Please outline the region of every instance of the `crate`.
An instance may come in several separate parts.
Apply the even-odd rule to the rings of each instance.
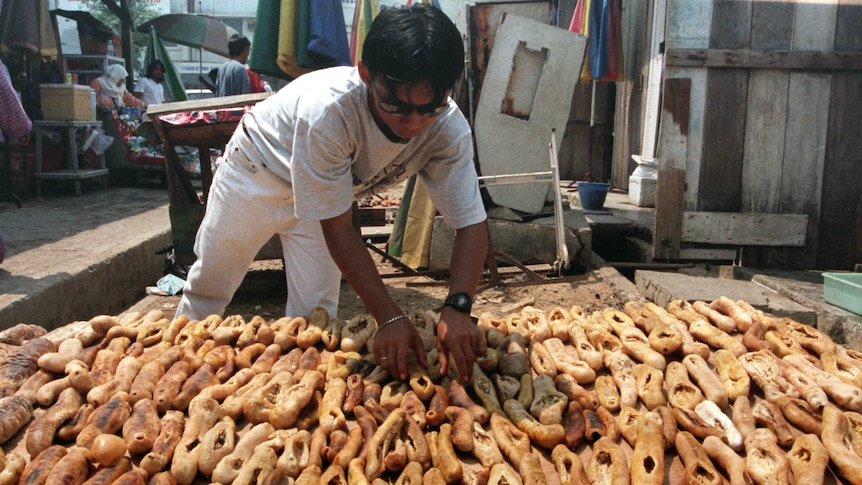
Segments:
[[[76,120],[94,120],[90,102],[90,87],[72,84],[40,84],[40,90],[41,104],[44,120],[59,120],[63,121]]]
[[[824,272],[824,298],[826,302],[862,316],[862,273],[828,273]]]

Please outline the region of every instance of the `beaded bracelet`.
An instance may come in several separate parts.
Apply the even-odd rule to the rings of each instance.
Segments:
[[[378,331],[379,331],[389,325],[396,322],[396,321],[408,318],[403,314],[399,314],[382,323],[378,325],[377,330]]]

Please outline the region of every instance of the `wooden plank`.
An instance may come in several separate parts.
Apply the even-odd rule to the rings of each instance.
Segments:
[[[223,109],[253,105],[265,99],[275,93],[256,93],[252,94],[210,98],[177,102],[158,104],[150,106],[147,111],[148,116],[157,116],[179,112]]]
[[[805,247],[796,248],[770,248],[758,247],[744,248],[745,264],[761,267],[777,267],[789,269],[814,268],[819,240],[818,234],[822,179],[829,103],[829,75],[824,72],[801,70],[789,71],[783,162],[777,212],[809,214],[809,221]],[[837,8],[835,4],[796,3],[792,22],[793,30],[789,47],[793,51],[817,51],[828,53],[834,45]],[[765,42],[752,46],[759,48],[786,48],[785,44],[769,44]],[[784,17],[776,20],[781,25],[788,23]]]
[[[706,69],[695,68],[693,69],[675,69],[674,77],[690,79],[691,83],[689,110],[689,126],[687,140],[685,168],[685,190],[684,207],[688,209],[696,208],[699,197],[699,181],[703,148],[704,132],[703,134],[707,94],[708,73]]]
[[[689,109],[691,86],[691,81],[687,79],[673,79],[665,79],[661,123],[661,132],[658,177],[656,192],[656,213],[653,237],[653,259],[677,259],[679,255],[685,192],[685,165],[687,150],[687,140],[689,125]]]
[[[817,251],[817,268],[853,270],[853,264],[862,261],[862,193],[859,189],[862,185],[862,171],[860,167],[860,156],[862,149],[862,119],[859,115],[862,105],[859,94],[862,90],[862,75],[836,74],[832,76],[830,111],[823,177],[821,216],[819,236],[824,243],[819,245]]]
[[[748,103],[745,121],[745,141],[743,156],[741,202],[741,212],[778,212],[781,175],[784,151],[784,132],[788,99],[788,73],[778,70],[754,70],[749,73]],[[793,3],[755,2],[752,6],[751,25],[752,35],[749,48],[759,50],[779,49],[786,50],[791,46],[793,19]]]
[[[665,43],[665,49],[680,48],[705,48],[709,46],[712,25],[713,1],[666,0],[667,5]]]
[[[682,78],[690,80],[690,87],[688,112],[689,116],[684,169],[684,199],[683,208],[695,208],[698,200],[698,180],[700,171],[703,142],[703,122],[705,111],[706,90],[708,77],[707,69],[699,68],[666,68],[665,78]],[[712,2],[677,1],[669,2],[667,27],[668,31],[666,47],[689,48],[708,48],[715,27],[714,18],[716,5]]]
[[[813,268],[816,264],[817,247],[820,243],[818,231],[820,218],[822,187],[828,119],[831,78],[829,74],[796,71],[790,73],[784,155],[780,194],[779,213],[809,214],[809,221],[805,248],[784,248],[770,252],[762,258],[766,266],[788,268]],[[837,4],[824,4],[796,3],[791,50],[797,51],[814,50],[828,52],[834,46]],[[760,256],[748,251],[747,256]]]
[[[665,53],[665,65],[669,67],[749,68],[768,69],[788,69],[810,71],[823,71],[854,72],[862,71],[862,52],[833,52],[809,51],[765,51],[745,49],[668,49]]]
[[[703,139],[697,181],[697,204],[691,209],[733,211],[739,209],[744,132],[744,118],[747,95],[748,74],[746,70],[728,69],[718,70],[708,68],[703,120]],[[749,47],[752,2],[716,2],[714,6],[709,47],[713,49],[736,49]]]
[[[836,18],[835,43],[835,51],[853,51],[858,52],[862,51],[862,38],[859,34],[862,23],[862,7],[857,0],[844,0],[837,2],[828,2],[831,3],[839,3]]]
[[[750,44],[751,48],[761,50],[789,50],[793,34],[793,29],[795,2],[754,2],[752,6],[751,23],[751,39]]]
[[[827,131],[831,76],[802,73],[791,73],[789,77],[789,99],[793,101],[788,104],[783,167],[781,175],[778,212],[804,214],[809,215],[809,223],[805,249],[786,256],[783,266],[790,266],[795,260],[798,265],[809,268],[814,267],[819,238],[818,232]]]
[[[689,248],[685,247],[680,249],[680,259],[685,260],[727,261],[734,261],[736,258],[736,250],[732,248],[711,248],[695,247]]]
[[[830,54],[834,46],[838,6],[836,2],[821,2],[817,3],[799,2],[796,7],[793,30],[793,38],[791,46],[791,51],[822,51]]]
[[[743,70],[710,70],[707,83],[703,132],[703,146],[698,186],[698,210],[738,211],[740,207],[740,201],[744,145],[745,117],[747,98],[748,74]]]
[[[752,1],[724,1],[722,2],[714,2],[712,22],[709,45],[709,49],[746,49],[750,46],[751,30]]]
[[[776,246],[804,246],[808,220],[808,216],[804,214],[789,214],[702,212],[687,211],[682,216],[681,241],[688,242],[727,245]]]
[[[745,133],[742,170],[741,211],[774,213],[778,211],[784,149],[789,74],[779,71],[754,71],[749,76],[748,102],[745,123]]]

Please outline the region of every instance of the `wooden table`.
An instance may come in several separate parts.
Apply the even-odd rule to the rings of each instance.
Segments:
[[[80,169],[78,161],[79,146],[76,137],[77,130],[84,128],[101,128],[102,124],[101,120],[83,121],[40,120],[32,123],[36,135],[35,142],[35,162],[36,194],[39,195],[41,191],[41,180],[72,180],[75,185],[75,191],[77,195],[81,195],[81,183],[82,179],[104,176],[104,185],[107,189],[108,181],[107,176],[109,172],[104,154],[99,155],[99,168],[93,169]],[[65,128],[67,132],[66,166],[61,170],[42,172],[42,146],[43,130],[47,128]]]
[[[272,95],[274,93],[258,93],[152,105],[148,108],[147,115],[164,147],[166,162],[165,166],[166,170],[174,254],[177,263],[188,265],[194,261],[193,245],[195,236],[203,215],[210,186],[212,182],[212,173],[209,153],[211,149],[223,149],[238,126],[238,121],[181,125],[174,125],[161,120],[161,116],[183,112],[216,110],[250,106]],[[198,148],[200,160],[202,188],[200,196],[192,183],[189,174],[184,168],[175,150],[175,146],[192,146]]]

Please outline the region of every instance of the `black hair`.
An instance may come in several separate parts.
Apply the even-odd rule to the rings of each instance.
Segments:
[[[146,70],[145,77],[153,79],[153,73],[156,67],[160,67],[164,74],[166,70],[164,63],[160,60],[156,59],[149,63]],[[161,82],[164,80],[164,76],[162,79],[156,82]]]
[[[464,49],[462,37],[456,26],[440,9],[428,4],[415,4],[408,6],[383,8],[374,20],[363,44],[362,62],[367,66],[372,77],[386,81],[392,93],[396,84],[404,83],[409,84],[425,81],[429,82],[434,93],[436,102],[442,101],[447,91],[453,88],[464,72]]]
[[[241,34],[233,34],[230,38],[228,44],[229,57],[236,57],[242,54],[243,50],[251,45],[251,43],[248,38]]]

